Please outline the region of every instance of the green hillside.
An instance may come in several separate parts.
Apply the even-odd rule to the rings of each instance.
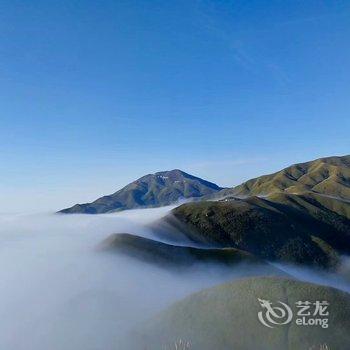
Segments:
[[[189,350],[230,350],[234,349],[245,350],[299,350],[320,349],[320,344],[327,344],[328,349],[335,350],[349,349],[350,340],[350,294],[332,288],[288,279],[272,277],[255,277],[224,284],[194,294],[176,303],[143,326],[134,336],[135,348],[156,350],[167,349],[175,349],[175,343],[181,341],[190,343]],[[329,302],[328,329],[320,326],[300,326],[295,323],[297,308],[295,304],[299,301],[308,301],[312,303],[319,301],[325,301]],[[258,299],[268,300],[276,305],[279,301],[286,303],[291,309],[294,315],[290,323],[269,328],[261,324],[258,319],[258,312],[263,310]]]
[[[350,200],[350,155],[347,156],[322,158],[304,163],[295,164],[275,173],[258,177],[245,182],[238,186],[231,189],[224,190],[217,195],[253,196],[254,195],[267,195],[278,192],[285,192],[293,194],[302,194],[306,192],[312,192],[341,198]]]
[[[343,252],[350,252],[350,221],[343,217],[329,210],[325,209],[308,208],[309,203],[305,200],[298,198],[304,205],[302,210],[291,205],[282,201],[278,202],[256,197],[215,202],[211,201],[184,204],[176,208],[161,221],[167,226],[172,227],[172,235],[184,235],[192,241],[210,246],[232,247],[247,251],[264,259],[274,260],[313,265],[330,268],[336,266],[338,261],[338,253]],[[315,213],[310,213],[314,209]]]

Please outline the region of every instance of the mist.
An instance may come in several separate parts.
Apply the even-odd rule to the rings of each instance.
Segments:
[[[290,275],[299,280],[332,287],[338,289],[345,291],[350,293],[350,256],[341,256],[340,263],[336,270],[337,271],[329,272],[313,268],[297,266],[289,264],[273,263],[273,265]]]
[[[149,223],[160,218],[172,208],[168,208],[136,210],[106,215],[61,215],[57,214],[15,215],[0,215],[0,348],[10,350],[57,350],[121,349],[125,338],[132,329],[174,301],[203,288],[225,281],[232,272],[212,266],[193,269],[189,272],[179,275],[127,257],[105,253],[97,250],[98,244],[112,233],[119,232],[126,232],[153,238],[152,233],[147,227]]]
[[[146,264],[122,255],[107,254],[96,249],[99,243],[113,233],[131,233],[154,239],[152,232],[148,227],[150,223],[166,214],[171,208],[134,210],[105,215],[61,215],[57,214],[13,215],[0,214],[0,348],[8,350],[95,350],[123,349],[124,343],[131,331],[174,301],[182,298],[195,291],[230,280],[245,276],[245,266],[238,266],[234,269],[223,268],[217,265],[198,265],[183,273],[171,272],[152,265]],[[286,267],[287,272],[299,278],[308,280],[322,279],[323,284],[332,283],[332,276],[305,269]]]

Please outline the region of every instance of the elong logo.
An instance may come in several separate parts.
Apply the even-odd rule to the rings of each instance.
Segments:
[[[328,328],[328,319],[329,313],[327,309],[330,304],[326,301],[317,301],[313,302],[307,301],[296,301],[295,306],[298,310],[296,313],[295,324],[298,326],[319,326],[323,328]],[[293,320],[293,312],[290,306],[281,301],[273,303],[268,300],[257,298],[263,310],[258,312],[258,319],[263,325],[269,328],[273,328],[276,326],[288,325]]]
[[[290,307],[286,304],[280,301],[277,303],[281,306],[273,306],[271,302],[267,300],[262,299],[258,299],[261,305],[265,310],[264,314],[262,310],[258,314],[259,321],[265,326],[270,328],[274,328],[274,325],[284,325],[290,323],[293,317],[293,313]]]

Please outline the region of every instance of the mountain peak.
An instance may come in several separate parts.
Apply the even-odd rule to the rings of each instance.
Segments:
[[[149,174],[145,176],[157,176],[173,178],[178,178],[193,177],[193,176],[179,169],[174,169],[172,170],[160,171],[153,174]]]
[[[179,169],[171,169],[173,170],[169,170],[157,172],[156,171],[155,175],[166,174],[173,174],[186,175],[190,175],[185,172]]]
[[[189,174],[179,169],[174,169],[167,171],[162,171],[146,175],[136,180],[113,194],[99,198],[91,203],[81,204],[77,204],[70,208],[59,211],[62,213],[87,213],[91,214],[100,213],[104,213],[130,209],[165,206],[175,203],[181,199],[197,198],[206,195],[212,194],[223,189],[215,184]]]
[[[196,179],[204,181],[204,180],[187,173],[179,169],[172,169],[174,170],[170,170],[157,172],[154,174],[153,175],[171,179],[171,180],[184,179],[188,178],[192,179]]]

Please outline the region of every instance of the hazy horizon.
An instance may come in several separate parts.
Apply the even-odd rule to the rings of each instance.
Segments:
[[[73,178],[70,184],[61,192],[56,187],[44,188],[39,193],[31,187],[24,189],[20,198],[10,196],[12,188],[8,189],[2,193],[4,200],[3,204],[0,203],[0,214],[15,213],[51,213],[76,204],[90,202],[102,196],[112,194],[128,184],[145,175],[161,171],[171,170],[176,168],[208,181],[215,183],[222,187],[233,187],[252,178],[272,173],[280,170],[292,164],[308,161],[329,156],[334,156],[334,154],[325,155],[320,155],[310,159],[302,159],[299,161],[281,161],[272,160],[266,165],[266,159],[257,159],[247,160],[217,161],[215,168],[214,163],[204,162],[198,165],[197,172],[194,164],[188,166],[189,169],[194,169],[194,171],[179,167],[171,167],[160,169],[146,171],[137,175],[130,174],[128,172],[119,178],[106,175],[106,179],[103,183],[94,181],[93,173],[87,182],[81,182],[79,178]],[[232,182],[228,179],[225,181],[229,176],[222,173],[222,166],[231,167],[228,171],[233,173]],[[221,179],[224,181],[219,181],[215,179]]]

